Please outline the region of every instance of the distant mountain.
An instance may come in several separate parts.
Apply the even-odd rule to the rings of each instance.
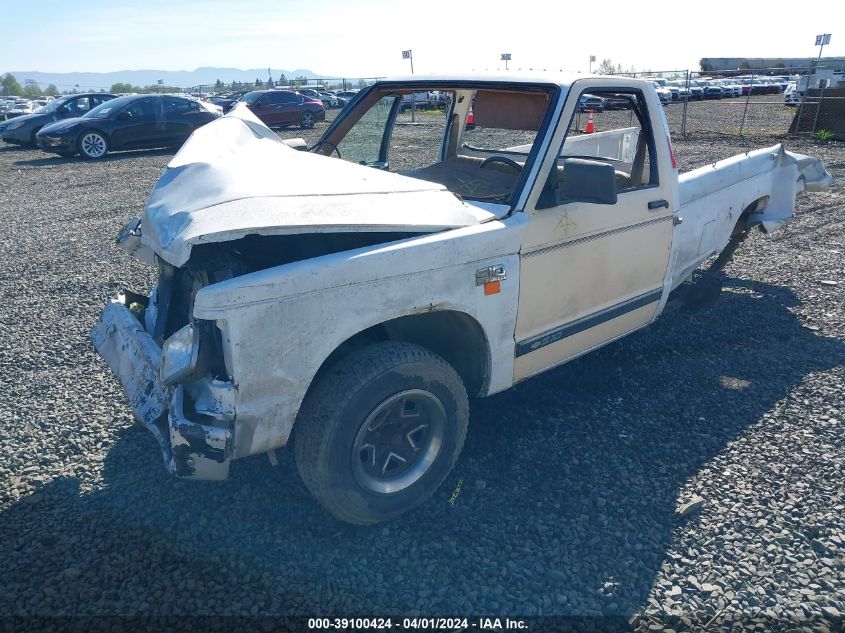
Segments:
[[[123,82],[142,87],[155,84],[161,79],[164,85],[186,88],[192,86],[214,84],[218,78],[226,84],[233,81],[254,82],[257,78],[266,81],[268,77],[267,68],[259,69],[246,69],[211,67],[202,67],[191,71],[137,70],[128,70],[103,73],[78,72],[64,73],[50,73],[35,71],[10,71],[22,86],[28,81],[35,81],[43,88],[52,83],[62,90],[70,90],[78,86],[82,90],[109,89],[114,83]],[[306,69],[285,70],[281,69],[270,69],[273,79],[278,80],[283,73],[288,80],[302,75],[311,79],[327,77]]]

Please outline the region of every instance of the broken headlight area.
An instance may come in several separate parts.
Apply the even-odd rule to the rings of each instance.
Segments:
[[[190,382],[206,376],[212,379],[228,378],[223,356],[221,331],[215,322],[196,320],[181,328],[164,341],[162,348],[161,361],[159,376],[162,383],[169,386]]]
[[[165,385],[172,386],[187,380],[193,375],[196,370],[199,353],[199,337],[198,330],[192,323],[179,330],[165,341],[162,350],[162,357],[160,371],[160,379]]]

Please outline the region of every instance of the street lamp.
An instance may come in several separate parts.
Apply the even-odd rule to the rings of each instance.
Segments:
[[[596,60],[596,56],[594,55],[590,55],[589,58],[589,74],[592,74],[592,65]]]

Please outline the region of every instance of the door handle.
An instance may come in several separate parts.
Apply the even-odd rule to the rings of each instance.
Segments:
[[[669,208],[669,204],[667,200],[663,199],[664,200],[656,200],[648,202],[648,209],[653,210],[661,208]]]

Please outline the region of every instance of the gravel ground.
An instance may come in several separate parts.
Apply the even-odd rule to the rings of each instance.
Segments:
[[[99,163],[62,159],[10,146],[0,147],[0,367],[0,540],[3,544],[0,615],[402,615],[551,615],[604,616],[585,624],[643,631],[704,629],[730,625],[757,630],[841,631],[845,614],[845,267],[845,146],[786,139],[789,148],[822,157],[838,181],[825,193],[801,195],[795,221],[776,235],[752,234],[727,269],[727,287],[718,302],[701,310],[672,312],[646,330],[491,398],[474,402],[464,455],[440,491],[418,510],[386,526],[354,527],[332,520],[312,501],[297,477],[291,451],[281,450],[276,469],[263,456],[234,462],[230,480],[219,483],[185,482],[165,476],[155,440],[132,422],[120,387],[91,347],[87,334],[105,302],[123,286],[149,290],[153,272],[113,247],[113,237],[130,216],[136,215],[172,152],[150,151],[116,154]],[[713,135],[674,143],[683,170],[784,139],[732,138]],[[549,620],[534,620],[532,630],[554,629]],[[326,125],[304,135],[311,142]]]

